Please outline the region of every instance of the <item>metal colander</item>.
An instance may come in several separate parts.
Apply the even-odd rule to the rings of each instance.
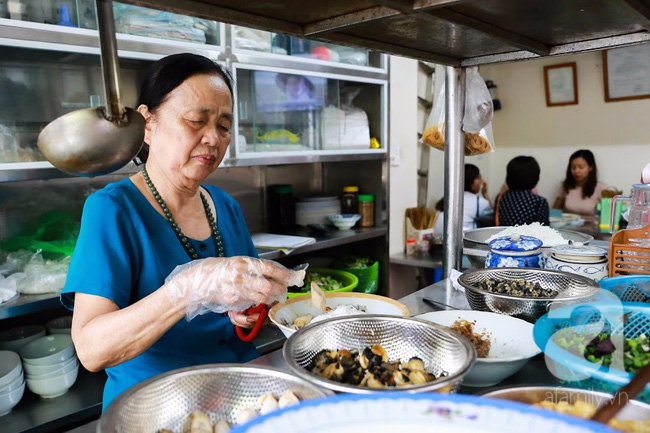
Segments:
[[[199,410],[209,415],[213,423],[225,418],[232,426],[239,410],[250,407],[259,409],[258,398],[267,393],[273,393],[278,399],[286,390],[292,390],[300,400],[324,397],[332,394],[288,373],[273,368],[238,364],[215,364],[206,366],[190,367],[165,373],[136,385],[117,398],[108,408],[98,423],[97,433],[155,433],[164,428],[176,432],[182,432],[190,411]]]
[[[339,392],[360,394],[381,391],[397,391],[418,392],[429,391],[452,392],[456,390],[464,376],[475,362],[476,352],[468,339],[446,327],[422,320],[397,316],[379,315],[364,315],[330,319],[307,326],[298,331],[289,338],[283,349],[284,360],[296,375],[318,386]],[[309,371],[313,359],[321,350],[362,349],[376,344],[380,345],[387,351],[389,361],[398,360],[407,361],[413,357],[421,357],[427,371],[438,376],[445,372],[447,376],[422,385],[377,390],[360,386],[345,384],[325,379]]]
[[[519,318],[533,323],[547,311],[550,304],[559,302],[568,304],[587,301],[599,292],[599,285],[591,279],[571,273],[549,270],[526,268],[493,268],[465,272],[459,277],[458,281],[465,289],[467,299],[472,309],[480,311],[493,312]],[[488,292],[477,287],[479,283],[489,279],[498,280],[518,280],[522,279],[527,282],[538,283],[545,289],[553,289],[560,293],[554,298],[528,298]]]

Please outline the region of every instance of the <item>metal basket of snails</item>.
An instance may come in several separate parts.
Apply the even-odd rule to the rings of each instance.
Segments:
[[[259,415],[263,415],[276,409],[296,404],[303,400],[325,397],[334,394],[330,391],[320,389],[307,381],[277,369],[268,367],[239,364],[216,364],[180,369],[162,374],[134,386],[117,398],[107,409],[98,422],[97,433],[181,433],[186,431],[219,433],[228,431],[231,427],[242,424]]]
[[[476,352],[468,339],[445,327],[423,320],[389,315],[365,315],[334,318],[313,324],[299,330],[288,339],[283,349],[283,358],[293,373],[317,386],[338,392],[363,394],[377,391],[436,392],[454,392],[475,362]]]
[[[497,313],[520,318],[533,323],[540,317],[547,312],[551,303],[567,304],[590,301],[600,290],[598,283],[589,278],[571,273],[543,269],[529,268],[492,268],[487,269],[467,271],[458,278],[458,282],[463,286],[468,301],[472,309]]]

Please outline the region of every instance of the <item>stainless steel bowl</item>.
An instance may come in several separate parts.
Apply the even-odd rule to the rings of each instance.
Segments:
[[[467,271],[460,276],[458,281],[465,289],[465,294],[470,305],[473,310],[492,312],[520,318],[533,323],[540,317],[547,312],[551,303],[560,303],[567,304],[587,301],[600,291],[599,284],[589,278],[571,273],[549,270],[526,268],[493,268]],[[539,283],[543,288],[556,290],[560,293],[555,298],[531,298],[492,293],[478,288],[478,284],[488,279],[507,280],[518,280],[522,279],[528,282]]]
[[[299,399],[304,400],[325,397],[333,393],[319,388],[304,380],[275,368],[237,364],[215,364],[181,369],[162,374],[134,386],[117,398],[107,409],[99,421],[97,428],[98,433],[156,432],[164,428],[178,432],[182,431],[189,414],[192,410],[200,410],[209,415],[213,423],[225,418],[232,426],[238,410],[248,407],[259,408],[258,398],[267,393],[274,393],[278,398],[287,390],[293,391]]]
[[[590,403],[598,408],[608,400],[612,398],[611,394],[595,391],[582,389],[545,386],[522,386],[516,387],[503,388],[480,394],[485,397],[501,399],[530,404],[537,403],[543,401],[551,401],[555,403],[564,401],[572,404],[578,401],[582,401]],[[646,420],[650,419],[650,405],[641,402],[636,400],[631,400],[615,417],[620,420]]]
[[[427,391],[454,392],[457,388],[476,360],[476,352],[469,340],[446,327],[422,320],[389,315],[365,315],[335,318],[313,324],[301,329],[290,337],[283,348],[283,357],[293,373],[315,385],[338,392],[361,394],[379,391],[391,391],[422,392]],[[407,360],[415,356],[423,360],[427,371],[438,376],[444,372],[449,375],[425,384],[408,387],[392,388],[377,390],[365,387],[345,384],[325,379],[312,373],[308,370],[315,356],[322,350],[362,349],[379,343],[387,352],[389,360]]]
[[[487,239],[505,229],[509,227],[491,227],[481,228],[465,231],[463,237],[463,253],[467,256],[472,268],[481,269],[485,267],[485,258],[489,250]],[[558,231],[564,239],[582,243],[586,245],[595,238],[587,234],[575,231],[562,229],[558,229]],[[552,247],[542,247],[542,250],[549,255]]]

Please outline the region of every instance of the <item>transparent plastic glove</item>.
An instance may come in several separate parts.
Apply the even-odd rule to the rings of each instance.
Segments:
[[[258,304],[269,304],[286,300],[288,286],[302,286],[306,271],[294,271],[272,261],[241,256],[223,258],[210,258],[193,261],[176,267],[166,279],[163,288],[175,305],[187,303],[186,317],[188,321],[199,315],[209,311],[220,313],[233,310],[239,312]]]

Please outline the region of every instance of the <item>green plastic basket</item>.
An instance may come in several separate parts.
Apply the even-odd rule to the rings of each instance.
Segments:
[[[367,293],[376,293],[378,288],[379,266],[379,262],[375,261],[372,265],[362,268],[345,267],[335,266],[339,269],[356,275],[359,281],[357,286],[354,290],[358,292]]]
[[[359,282],[358,278],[353,274],[344,271],[325,268],[307,268],[307,274],[315,273],[329,276],[340,281],[343,286],[342,288],[336,290],[326,291],[327,292],[351,292],[356,288]],[[305,292],[288,292],[288,298],[292,298],[310,293],[310,290]]]

